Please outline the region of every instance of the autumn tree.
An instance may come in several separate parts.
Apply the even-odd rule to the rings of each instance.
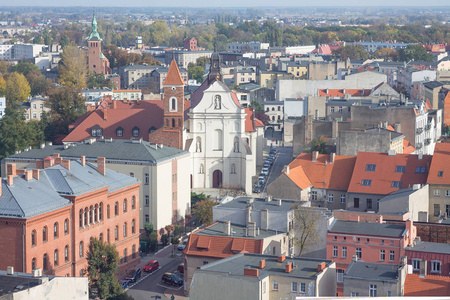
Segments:
[[[318,138],[316,137],[311,141],[310,146],[308,152],[311,153],[314,151],[318,151],[320,154],[324,154],[325,152],[325,148],[326,142],[325,138],[321,136],[321,137]]]
[[[214,201],[209,198],[204,199],[198,202],[193,206],[192,213],[195,218],[205,225],[211,225],[213,220],[213,213],[212,209],[216,204]]]
[[[6,93],[6,83],[5,79],[1,76],[0,77],[0,97],[4,97]]]
[[[295,204],[293,207],[293,227],[290,232],[290,236],[293,241],[295,252],[298,248],[298,256],[301,256],[305,249],[316,246],[321,240],[318,232],[319,222],[321,218],[321,213],[313,208],[307,207],[303,207],[299,204]]]
[[[380,58],[385,60],[386,61],[396,61],[398,58],[398,53],[396,50],[388,48],[381,48],[379,49],[373,53],[373,56],[376,58]]]
[[[79,49],[74,44],[69,46],[65,47],[61,55],[61,60],[59,64],[59,68],[58,73],[59,76],[58,81],[62,85],[70,87],[81,88],[85,87],[85,78],[87,74],[88,68],[86,55],[84,51]]]
[[[161,20],[158,20],[151,24],[149,29],[150,33],[150,40],[153,44],[157,45],[161,45],[162,44],[169,38],[170,31],[165,21]]]
[[[368,58],[368,54],[361,45],[347,45],[334,50],[333,49],[333,54],[337,55],[343,59],[348,59],[346,58],[353,59],[360,59],[364,60]]]
[[[29,84],[25,76],[21,73],[13,72],[8,75],[5,86],[5,95],[7,103],[9,104],[17,102],[25,102],[30,95],[31,89]]]
[[[31,95],[39,95],[46,94],[47,90],[50,88],[51,84],[51,80],[46,78],[39,70],[31,70],[26,76],[26,77],[29,83],[31,90]]]
[[[116,274],[118,270],[119,260],[119,256],[114,244],[106,243],[94,237],[91,240],[87,254],[87,261],[88,265],[87,272],[88,272],[90,297],[93,298],[98,297],[101,299],[112,299],[123,293],[123,291],[117,279]]]

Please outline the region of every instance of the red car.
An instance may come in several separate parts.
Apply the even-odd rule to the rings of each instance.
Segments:
[[[153,272],[153,271],[158,269],[159,267],[159,262],[156,260],[152,260],[148,261],[146,265],[144,267],[144,271],[147,272]]]

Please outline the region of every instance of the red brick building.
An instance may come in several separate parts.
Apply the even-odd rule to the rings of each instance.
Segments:
[[[446,243],[438,243],[417,241],[410,246],[406,248],[406,254],[408,258],[408,264],[412,265],[413,271],[415,273],[420,273],[420,264],[426,261],[426,274],[435,275],[446,276],[450,276],[450,245]]]
[[[199,50],[197,44],[197,40],[194,38],[190,38],[186,37],[183,41],[183,45],[184,49],[185,49],[189,51],[197,51]]]
[[[2,179],[0,187],[0,245],[0,269],[4,269],[8,266],[14,266],[15,270],[28,273],[37,268],[42,268],[45,274],[61,276],[85,276],[87,267],[86,258],[90,239],[95,237],[115,245],[120,257],[120,274],[139,263],[139,181],[135,178],[105,169],[105,158],[98,158],[98,166],[85,162],[84,156],[78,161],[63,160],[58,155],[36,162],[37,169],[29,170],[16,170],[15,164],[8,164],[7,169],[7,180]]]

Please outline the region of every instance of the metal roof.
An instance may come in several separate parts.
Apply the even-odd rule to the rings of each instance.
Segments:
[[[422,241],[417,243],[411,247],[406,247],[405,250],[421,252],[426,252],[444,254],[450,254],[450,244],[444,243],[424,242],[423,243]]]
[[[333,222],[328,231],[335,233],[342,233],[360,235],[382,236],[387,237],[397,237],[399,238],[405,235],[406,231],[405,226],[401,225],[390,224],[380,223],[372,223],[352,221],[344,221],[335,219]]]
[[[231,235],[229,236],[224,233],[224,222],[218,222],[206,228],[195,233],[195,234],[200,235],[217,236],[236,237],[240,237],[258,239],[262,239],[285,233],[281,231],[269,230],[265,230],[259,229],[259,235],[254,236],[256,237],[249,236],[249,232],[245,233],[244,230],[246,227],[248,230],[248,227],[241,225],[231,224]]]
[[[344,274],[344,278],[350,278],[363,279],[385,281],[398,281],[398,266],[394,265],[374,263],[370,263],[361,261],[352,261]]]

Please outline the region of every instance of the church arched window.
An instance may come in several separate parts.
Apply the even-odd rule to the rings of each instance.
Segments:
[[[175,127],[176,123],[175,124],[175,120],[176,119],[172,118],[172,127]]]
[[[172,112],[176,112],[177,110],[177,99],[175,97],[171,97],[170,100],[170,111]]]

